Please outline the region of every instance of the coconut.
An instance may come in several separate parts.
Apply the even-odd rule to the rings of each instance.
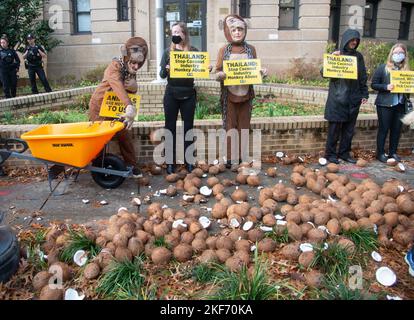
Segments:
[[[175,259],[180,262],[184,262],[190,260],[192,257],[193,252],[193,248],[188,244],[184,244],[182,243],[175,247],[173,252]],[[171,256],[171,254],[168,249],[168,251],[170,254],[169,259]]]
[[[369,164],[368,163],[366,160],[362,159],[358,159],[356,165],[359,167],[365,167]]]
[[[239,258],[241,261],[242,259],[243,264],[247,266],[250,262],[250,252],[245,250],[240,250],[242,251],[236,251],[233,256]]]
[[[305,281],[307,286],[314,288],[319,288],[322,284],[323,280],[323,276],[321,272],[314,270],[312,270],[305,274]]]
[[[121,261],[128,260],[126,261],[131,261],[133,258],[132,252],[127,248],[125,247],[117,247],[115,252],[115,256],[116,260]]]
[[[277,175],[277,168],[273,167],[269,167],[271,168],[268,168],[266,172],[269,177],[276,177]]]
[[[227,259],[229,259],[232,255],[230,251],[230,250],[223,248],[221,249],[219,249],[215,252],[218,258],[221,263],[225,263]]]
[[[314,259],[315,255],[316,254],[312,251],[308,251],[306,252],[302,252],[299,257],[298,260],[299,264],[306,269],[310,267]]]
[[[261,230],[257,229],[253,229],[249,231],[248,232],[248,238],[251,242],[255,243],[258,242],[264,238],[264,232]]]
[[[314,223],[317,225],[326,225],[330,218],[330,214],[327,212],[322,211],[317,213],[314,216]]]
[[[167,264],[170,260],[172,255],[171,252],[171,251],[164,247],[158,247],[153,249],[151,255],[151,259],[153,263],[159,265],[163,265]]]
[[[172,183],[174,183],[178,181],[179,180],[179,176],[177,174],[173,173],[174,174],[167,175],[166,178],[167,182]]]
[[[213,206],[212,211],[212,217],[216,219],[221,219],[225,217],[226,216],[227,208],[227,207],[220,203],[217,203]]]
[[[245,184],[247,183],[247,179],[249,176],[242,173],[239,173],[236,177],[236,183],[241,184]]]
[[[216,248],[219,249],[225,249],[232,250],[234,246],[234,244],[230,237],[222,236],[221,236],[217,238],[216,244]]]
[[[59,289],[55,288],[52,286],[47,285],[45,286],[44,286],[40,293],[39,300],[63,300],[63,296],[64,294],[63,289]]]
[[[243,251],[250,252],[250,242],[248,240],[244,239],[240,239],[240,240],[235,241],[235,249],[238,251]]]
[[[249,175],[246,180],[248,185],[251,186],[256,187],[260,185],[260,178],[255,174],[253,175]]]
[[[306,183],[306,179],[299,173],[295,172],[291,174],[291,180],[293,184],[297,187],[301,187],[305,185]]]
[[[188,231],[181,233],[181,242],[187,244],[191,244],[195,237],[194,234],[189,231]]]
[[[339,170],[339,166],[337,164],[333,163],[329,163],[326,168],[328,169],[326,170],[330,173],[337,173]]]
[[[289,222],[293,222],[297,224],[299,224],[301,221],[301,214],[296,211],[289,211],[286,216],[286,221]]]
[[[272,227],[272,226],[276,225],[276,219],[274,215],[272,214],[268,214],[263,217],[263,223],[264,225]]]
[[[244,263],[239,257],[231,256],[225,262],[226,267],[232,272],[239,272],[242,268],[244,264]]]
[[[299,201],[299,199],[297,195],[292,193],[289,193],[287,197],[286,202],[291,205],[296,205]]]
[[[198,259],[201,263],[206,264],[210,263],[214,263],[218,261],[218,258],[216,253],[214,250],[208,249],[209,250],[205,250]]]
[[[131,252],[134,257],[138,256],[140,254],[144,251],[144,245],[142,241],[137,237],[132,237],[128,242],[128,248]]]
[[[258,242],[257,248],[259,252],[272,252],[274,251],[276,247],[276,243],[273,239],[269,238],[265,238]]]
[[[223,194],[225,190],[225,187],[221,184],[217,184],[215,185],[214,186],[212,190],[213,194],[213,195],[217,196],[219,194]]]
[[[340,233],[341,229],[341,228],[340,224],[338,220],[334,218],[334,219],[329,220],[327,223],[327,228],[330,234],[333,235],[338,235]]]
[[[191,245],[195,252],[201,252],[207,249],[206,243],[204,239],[199,238],[195,238],[191,244]]]
[[[212,175],[216,175],[220,173],[220,169],[218,165],[213,165],[215,166],[211,166],[209,169],[209,174]]]
[[[44,286],[48,285],[50,277],[53,275],[47,271],[42,271],[38,273],[33,277],[33,279],[32,284],[35,291],[37,291],[41,290]]]
[[[302,232],[301,228],[295,223],[293,222],[289,222],[287,223],[287,227],[289,238],[290,238],[296,241],[300,241],[302,238]]]
[[[350,240],[346,238],[342,238],[338,241],[338,245],[342,247],[348,251],[348,252],[352,253],[355,249],[355,244]]]
[[[207,186],[210,188],[212,188],[216,185],[220,183],[219,179],[216,177],[212,177],[208,178],[207,182]]]
[[[86,265],[86,266],[83,274],[86,279],[91,280],[96,279],[99,275],[101,270],[99,264],[93,262]]]
[[[282,256],[289,260],[297,260],[299,257],[301,253],[299,249],[299,244],[297,243],[291,243],[293,244],[289,244],[283,247],[280,252]]]
[[[246,201],[247,199],[247,194],[244,190],[240,189],[236,189],[231,196],[232,200],[236,202],[241,201]]]
[[[320,229],[316,228],[309,230],[307,234],[307,239],[308,237],[309,242],[314,243],[319,243],[325,240],[327,236],[326,232]]]

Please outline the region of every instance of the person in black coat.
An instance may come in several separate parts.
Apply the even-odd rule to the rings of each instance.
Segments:
[[[37,94],[39,93],[36,82],[36,73],[42,83],[44,88],[46,92],[51,92],[52,90],[47,79],[43,66],[43,60],[47,57],[45,49],[40,45],[36,45],[34,35],[30,34],[27,37],[28,46],[27,46],[23,55],[23,58],[26,59],[26,66],[28,73],[31,85],[31,89],[33,94]]]
[[[170,48],[165,50],[160,64],[160,78],[167,78],[168,83],[166,87],[164,98],[165,128],[171,132],[173,137],[173,145],[166,144],[167,174],[175,173],[176,151],[176,123],[179,111],[184,122],[184,154],[193,141],[186,137],[188,131],[193,129],[196,104],[196,92],[194,86],[194,78],[170,78],[170,51],[199,51],[190,45],[189,33],[186,24],[182,22],[177,22],[171,26],[172,42]],[[192,161],[185,156],[186,168],[190,172],[194,169]]]
[[[6,99],[16,97],[17,87],[17,74],[19,70],[20,66],[20,60],[15,50],[9,47],[9,41],[6,35],[2,35],[0,39],[0,77],[3,85],[3,89]]]
[[[377,108],[378,120],[377,143],[377,159],[382,162],[386,163],[389,158],[393,158],[397,161],[401,160],[397,154],[397,150],[401,133],[402,125],[401,118],[403,118],[405,113],[405,104],[408,97],[404,94],[398,93],[390,93],[394,89],[394,85],[390,83],[390,71],[395,70],[409,70],[408,55],[407,47],[401,43],[397,43],[392,47],[387,59],[387,63],[379,66],[374,73],[372,80],[371,87],[378,92],[375,104]],[[389,152],[388,156],[386,155],[384,145],[389,132]]]
[[[349,29],[343,34],[340,49],[334,52],[335,55],[342,55],[355,56],[357,59],[358,77],[356,80],[350,79],[342,79],[330,78],[328,98],[326,104],[324,117],[329,122],[325,156],[329,162],[339,163],[338,157],[343,160],[352,163],[356,163],[356,161],[350,154],[355,125],[361,104],[366,103],[368,98],[367,75],[364,60],[362,54],[356,50],[360,43],[360,34],[357,30]],[[339,150],[337,150],[337,145],[339,139]]]

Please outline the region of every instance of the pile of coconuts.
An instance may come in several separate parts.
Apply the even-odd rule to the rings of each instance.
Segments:
[[[118,213],[109,219],[107,227],[96,234],[89,232],[88,236],[104,249],[87,264],[83,272],[83,278],[92,280],[109,271],[109,265],[112,260],[130,260],[143,253],[156,265],[167,265],[173,258],[180,263],[195,259],[200,263],[215,262],[225,264],[231,271],[238,271],[244,266],[252,264],[252,253],[256,248],[260,252],[273,252],[280,249],[279,243],[267,236],[267,232],[287,232],[292,243],[282,245],[280,253],[287,260],[298,261],[303,267],[309,267],[314,257],[314,252],[301,252],[300,243],[307,242],[314,244],[335,241],[348,250],[354,250],[355,244],[345,237],[341,236],[341,232],[361,227],[373,230],[378,234],[379,243],[386,247],[398,245],[407,246],[414,241],[414,192],[409,185],[397,180],[386,181],[382,186],[367,178],[360,183],[352,182],[347,175],[340,175],[338,165],[330,164],[321,170],[308,168],[301,164],[294,166],[290,178],[293,188],[280,182],[271,187],[265,187],[260,190],[257,207],[249,202],[248,189],[259,186],[261,182],[252,165],[247,163],[240,165],[234,181],[215,177],[226,169],[220,164],[210,166],[202,162],[190,173],[180,172],[166,177],[167,182],[176,184],[168,187],[168,196],[182,192],[193,197],[192,201],[201,203],[210,197],[215,200],[209,219],[214,223],[205,225],[200,221],[201,214],[199,208],[183,209],[165,208],[162,203],[154,202],[147,207],[144,215],[129,212],[126,208],[119,209]],[[48,255],[50,265],[57,262],[57,252],[65,243],[66,234],[52,229],[43,248]],[[48,275],[44,272],[36,276],[36,289],[42,292]],[[306,280],[311,285],[317,285],[322,276],[316,271],[310,271]],[[271,177],[277,176],[277,168],[269,168],[267,174]],[[212,191],[209,195],[199,193],[204,186]],[[165,246],[156,246],[159,238],[164,238]],[[311,191],[304,194],[296,192],[303,187]],[[235,185],[237,189],[230,194],[226,189]],[[46,293],[58,298],[63,292]],[[70,267],[66,265],[68,276],[72,274]],[[210,175],[205,184],[200,180]]]

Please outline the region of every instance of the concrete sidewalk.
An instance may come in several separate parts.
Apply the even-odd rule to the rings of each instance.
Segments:
[[[16,183],[9,177],[0,178],[0,211],[6,213],[6,221],[13,225],[21,225],[26,228],[32,223],[38,223],[44,225],[57,220],[63,222],[79,224],[89,223],[94,224],[97,220],[106,219],[116,213],[120,207],[127,207],[132,213],[138,210],[131,203],[132,198],[139,196],[142,200],[147,195],[152,196],[152,201],[161,203],[173,208],[182,208],[182,192],[172,198],[163,195],[159,197],[153,196],[156,191],[167,188],[170,184],[165,181],[164,176],[150,176],[150,186],[142,187],[140,195],[138,195],[137,181],[133,179],[127,179],[118,189],[108,190],[103,189],[95,183],[89,173],[82,173],[76,182],[70,182],[64,195],[58,196],[50,194],[47,180],[27,183]],[[407,169],[405,173],[396,172],[393,167],[387,166],[377,161],[370,162],[367,167],[362,168],[342,162],[339,174],[348,174],[353,181],[359,182],[366,178],[370,178],[381,184],[386,180],[394,178],[399,179],[414,186],[414,155],[404,158]],[[264,165],[260,177],[263,186],[272,186],[281,180],[290,186],[290,176],[293,166],[276,165],[279,171],[277,178],[270,178],[264,174],[270,165]],[[241,187],[249,193],[249,203],[257,206],[258,189],[246,185]],[[208,208],[212,208],[216,201],[214,198],[210,198],[208,203],[199,205],[190,204],[186,209],[193,207],[202,207],[202,214],[209,216]],[[229,170],[219,175],[219,179],[235,179],[236,174]],[[227,195],[231,195],[236,186],[226,189]],[[56,190],[62,191],[64,182],[60,182]],[[306,188],[302,188],[298,193],[309,192]],[[146,205],[141,206],[141,212],[145,213]],[[320,168],[319,165],[314,164],[309,167]],[[101,201],[106,201],[107,205],[100,204]],[[83,200],[90,200],[86,205]],[[54,185],[58,184],[55,179]],[[203,183],[208,180],[204,178]]]

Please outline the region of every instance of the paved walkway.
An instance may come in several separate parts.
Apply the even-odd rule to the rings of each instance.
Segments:
[[[125,207],[135,213],[136,208],[131,204],[131,200],[138,195],[137,182],[133,179],[126,180],[119,188],[112,190],[106,190],[95,184],[88,172],[80,175],[78,181],[71,181],[67,187],[64,195],[60,196],[50,195],[49,188],[47,181],[36,181],[24,184],[16,183],[10,178],[0,178],[0,212],[5,213],[6,220],[15,225],[28,226],[32,223],[47,224],[52,221],[64,221],[68,223],[92,223],[98,220],[105,219],[116,213],[120,207]],[[344,163],[340,164],[340,173],[347,173],[356,182],[366,178],[371,178],[378,183],[382,183],[387,180],[393,178],[400,179],[414,186],[414,166],[412,167],[414,156],[405,159],[410,160],[405,173],[400,173],[377,161],[372,161],[365,169]],[[150,180],[150,186],[141,188],[140,198],[150,195],[153,202],[159,202],[173,208],[180,208],[182,204],[182,193],[172,198],[163,195],[159,197],[153,196],[156,191],[167,188],[169,184],[165,180],[163,176],[152,176]],[[263,186],[272,186],[281,180],[290,186],[290,174],[293,166],[277,165],[279,174],[275,179],[264,175],[265,170],[270,165],[264,165],[264,169],[260,175]],[[259,189],[247,186],[241,187],[248,192],[251,204],[257,204]],[[211,198],[206,204],[202,204],[202,213],[208,214],[207,208],[212,208],[216,201]],[[228,171],[219,175],[220,179],[228,178],[234,180],[236,174]],[[56,191],[62,191],[64,182],[60,182],[57,187]],[[226,189],[228,196],[232,193],[235,187]],[[309,192],[305,187],[299,193]],[[145,212],[146,206],[142,205],[141,211]],[[100,201],[106,201],[108,205],[102,205]],[[90,200],[86,205],[82,200]],[[319,165],[311,165],[311,167],[319,167]],[[57,185],[56,180],[53,185]],[[206,182],[207,178],[202,181]]]

